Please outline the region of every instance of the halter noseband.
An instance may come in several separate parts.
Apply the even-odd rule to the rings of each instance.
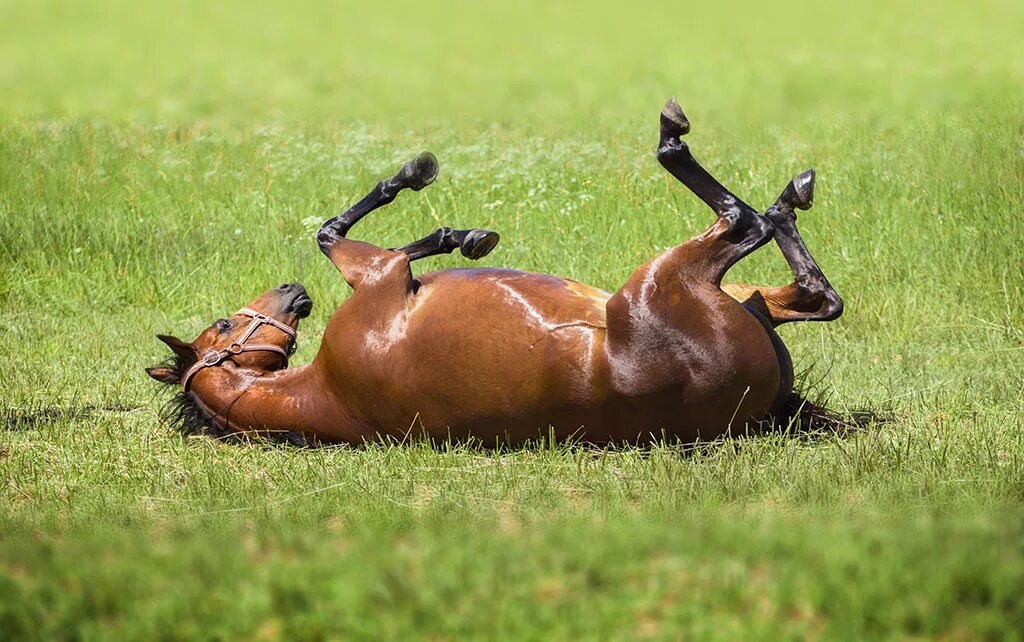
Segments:
[[[259,327],[265,324],[273,326],[289,335],[293,340],[296,336],[296,332],[293,328],[270,317],[249,308],[242,308],[234,314],[251,317],[252,321],[240,337],[226,348],[220,350],[208,352],[186,371],[181,380],[182,389],[187,392],[191,381],[198,372],[206,368],[222,364],[225,360],[245,352],[265,351],[277,353],[284,359],[286,368],[290,356],[285,349],[273,344],[245,344]]]

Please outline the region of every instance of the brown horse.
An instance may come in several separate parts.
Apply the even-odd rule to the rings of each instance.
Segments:
[[[386,249],[346,237],[352,225],[369,212],[392,201],[403,188],[422,189],[436,178],[438,164],[429,152],[415,158],[350,209],[324,223],[317,236],[320,247],[355,291],[329,320],[318,355],[308,366],[286,369],[298,321],[309,313],[311,301],[301,284],[283,285],[260,296],[232,317],[216,321],[191,343],[161,335],[176,355],[174,363],[146,370],[154,379],[181,387],[176,415],[187,433],[201,427],[215,434],[279,431],[320,441],[358,443],[370,439],[424,435],[430,438],[514,444],[543,435],[601,443],[637,443],[660,439],[690,441],[791,419],[802,401],[794,392],[791,359],[774,327],[792,321],[833,320],[842,313],[842,303],[799,237],[795,210],[811,208],[815,175],[811,169],[791,181],[774,204],[761,215],[725,188],[697,162],[681,139],[690,126],[674,98],[662,111],[658,162],[716,212],[718,218],[703,234],[665,251],[638,268],[614,295],[565,278],[503,269],[453,269],[412,277],[410,261],[458,249],[471,260],[485,256],[498,242],[494,231],[440,229],[428,237],[399,249]],[[784,288],[721,284],[729,267],[774,238],[790,266],[795,280]]]

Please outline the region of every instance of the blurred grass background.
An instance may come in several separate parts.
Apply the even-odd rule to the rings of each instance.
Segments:
[[[0,2],[0,581],[0,638],[31,638],[386,638],[1015,639],[1024,628],[1021,507],[1024,496],[1024,270],[1020,213],[1024,198],[1024,6],[1015,2],[721,3],[444,3],[133,3]],[[765,207],[795,173],[813,165],[819,172],[816,208],[799,219],[807,243],[848,305],[839,322],[783,329],[798,368],[810,367],[837,408],[873,407],[896,419],[855,435],[729,440],[692,450],[600,451],[552,445],[499,453],[411,446],[307,451],[182,440],[156,420],[164,394],[141,370],[164,357],[156,332],[188,336],[277,282],[302,280],[315,298],[314,314],[303,324],[297,364],[313,358],[323,326],[348,289],[314,245],[313,230],[420,149],[434,150],[443,164],[439,181],[360,223],[356,236],[384,245],[401,245],[440,226],[497,228],[503,243],[483,263],[556,273],[614,290],[647,257],[704,229],[712,215],[653,161],[658,110],[674,93],[694,125],[688,142],[711,171],[750,203]],[[737,266],[730,279],[785,284],[790,276],[771,246]],[[446,256],[423,270],[463,264]]]
[[[650,108],[677,92],[683,105],[723,128],[799,125],[811,119],[867,115],[887,123],[927,109],[955,109],[1012,101],[1006,90],[1020,81],[1024,57],[1020,36],[1024,7],[1010,0],[973,3],[883,2],[676,3],[642,0],[629,5],[595,2],[584,6],[536,1],[423,3],[297,2],[287,7],[267,2],[194,2],[144,4],[114,0],[87,4],[47,0],[34,3],[5,2],[1,49],[5,115],[56,116],[165,124],[284,122],[315,127],[340,125],[355,119],[418,129],[428,124],[491,124],[563,134],[589,123],[594,129],[631,128],[650,121]]]

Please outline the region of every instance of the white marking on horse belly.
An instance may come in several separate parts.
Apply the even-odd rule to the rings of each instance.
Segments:
[[[529,319],[544,329],[550,330],[555,327],[545,319],[543,315],[520,292],[507,283],[502,281],[497,281],[496,285],[508,294],[508,299],[522,307]]]
[[[523,309],[527,319],[546,332],[530,345],[530,350],[540,341],[557,332],[565,331],[586,333],[586,349],[578,363],[579,367],[574,373],[572,384],[581,398],[589,398],[592,392],[592,384],[594,369],[597,330],[603,330],[604,326],[592,322],[581,320],[556,323],[548,320],[541,313],[524,295],[507,282],[497,281],[496,285],[506,293],[508,301]],[[576,290],[570,281],[567,286],[573,293],[596,302],[600,299],[589,293],[583,294]],[[606,302],[601,300],[602,305]]]
[[[596,341],[596,331],[591,328],[587,335],[587,348],[581,364],[581,373],[576,384],[577,390],[583,399],[589,399],[592,393],[592,384],[594,376],[594,368]]]
[[[422,290],[414,296],[409,298],[406,307],[385,322],[382,328],[370,330],[364,336],[364,345],[372,352],[379,354],[386,353],[397,344],[406,338],[411,317],[415,311],[432,292],[431,290]]]

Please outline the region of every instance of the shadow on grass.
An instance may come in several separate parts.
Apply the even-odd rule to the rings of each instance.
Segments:
[[[0,407],[0,430],[9,431],[21,431],[37,429],[48,424],[60,421],[78,421],[88,419],[101,414],[131,412],[142,408],[121,404],[86,404],[79,406],[70,406],[44,405],[26,408]]]

